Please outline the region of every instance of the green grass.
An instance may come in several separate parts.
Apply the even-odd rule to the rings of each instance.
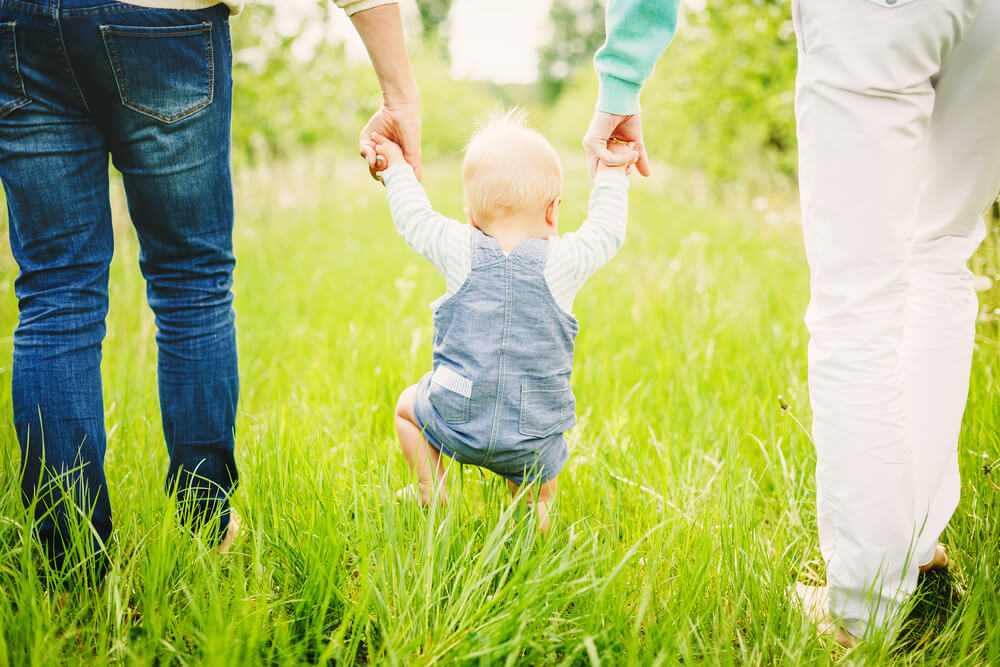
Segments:
[[[394,234],[381,193],[356,162],[305,161],[239,176],[237,304],[243,392],[238,427],[238,459],[243,481],[234,501],[250,530],[233,555],[221,558],[174,524],[172,508],[161,490],[166,461],[156,400],[154,326],[143,296],[134,234],[120,214],[104,372],[109,446],[107,467],[116,519],[112,569],[101,590],[76,592],[60,604],[46,595],[35,571],[39,557],[16,484],[18,449],[9,417],[0,421],[0,666],[55,663],[222,664],[327,662],[397,664],[812,664],[878,662],[979,665],[1000,663],[1000,501],[982,466],[1000,456],[1000,359],[995,324],[983,323],[960,452],[964,476],[963,502],[945,536],[954,564],[951,581],[933,581],[910,632],[896,643],[874,642],[850,652],[825,644],[787,603],[786,588],[821,570],[815,527],[812,445],[777,405],[779,392],[808,424],[803,314],[809,290],[799,232],[792,225],[766,225],[754,213],[685,206],[669,179],[633,182],[629,240],[620,256],[587,284],[575,303],[581,326],[574,379],[580,408],[550,536],[543,538],[509,500],[503,482],[476,469],[452,470],[453,501],[446,510],[422,511],[395,503],[394,491],[410,479],[394,440],[392,410],[398,393],[430,368],[430,303],[443,289],[443,281]],[[9,414],[11,332],[17,316],[11,285],[16,271],[7,251],[0,253],[0,411]],[[437,208],[459,215],[461,203],[457,164],[446,162],[426,169],[426,185]],[[585,213],[588,179],[569,170],[563,228],[572,229]],[[960,602],[947,604],[954,589],[964,593]]]

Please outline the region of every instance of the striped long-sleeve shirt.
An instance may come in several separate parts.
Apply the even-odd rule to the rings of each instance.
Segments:
[[[550,290],[558,305],[570,314],[575,296],[589,277],[616,255],[625,238],[628,201],[627,197],[628,179],[623,173],[604,169],[596,174],[589,204],[589,215],[579,230],[562,236],[551,237],[544,275]],[[434,211],[425,192],[407,163],[398,163],[383,173],[391,213],[397,231],[415,251],[428,260],[446,280],[446,293],[432,307],[457,292],[465,282],[471,270],[470,240],[471,226],[449,218]]]

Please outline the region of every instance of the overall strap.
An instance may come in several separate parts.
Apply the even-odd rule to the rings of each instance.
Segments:
[[[543,272],[546,264],[549,247],[548,239],[534,238],[528,238],[521,241],[509,256],[510,260],[532,271]]]
[[[479,267],[495,263],[504,259],[505,255],[494,238],[486,235],[478,229],[472,227],[470,237],[470,257],[471,261],[470,268],[474,270]]]

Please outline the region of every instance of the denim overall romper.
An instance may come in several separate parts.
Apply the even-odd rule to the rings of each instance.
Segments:
[[[570,381],[578,322],[556,304],[543,274],[548,250],[548,240],[531,238],[524,240],[507,256],[494,239],[473,228],[471,235],[471,272],[459,291],[434,308],[433,370],[419,381],[414,414],[429,443],[458,462],[484,467],[519,485],[526,480],[547,481],[558,474],[569,455],[563,433],[576,425],[575,400]]]

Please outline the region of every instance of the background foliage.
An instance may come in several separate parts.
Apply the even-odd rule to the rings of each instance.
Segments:
[[[604,9],[601,3],[590,0],[552,0],[549,17],[553,37],[540,52],[539,76],[544,102],[553,103],[562,92],[577,70],[589,63],[604,40]]]
[[[745,2],[708,1],[702,10],[686,12],[686,20],[643,90],[641,99],[644,129],[650,154],[679,167],[703,171],[715,182],[727,182],[754,177],[753,171],[775,172],[789,176],[794,175],[796,145],[792,104],[796,59],[795,39],[788,2],[781,0],[756,0]],[[563,141],[577,143],[578,128],[586,126],[596,98],[596,79],[588,63],[575,70],[576,80],[566,88],[547,115],[556,120],[546,127]]]
[[[687,12],[687,22],[644,90],[642,102],[648,143],[653,154],[678,166],[703,170],[720,183],[745,177],[749,167],[791,175],[794,171],[794,122],[791,103],[795,64],[795,43],[788,3],[781,0],[755,0],[745,3],[711,0],[701,10]],[[378,103],[377,87],[367,63],[347,63],[340,47],[323,44],[308,61],[289,57],[291,39],[264,41],[274,10],[256,3],[234,25],[238,110],[233,138],[240,163],[284,157],[314,145],[354,146],[354,134]],[[596,79],[590,66],[591,57],[603,39],[603,5],[596,0],[553,0],[550,16],[554,37],[541,51],[540,83],[531,90],[452,82],[439,40],[450,3],[445,0],[420,0],[420,26],[411,42],[417,75],[424,94],[425,148],[432,155],[459,150],[476,118],[499,103],[517,102],[530,106],[533,118],[556,141],[576,147],[596,99]]]

